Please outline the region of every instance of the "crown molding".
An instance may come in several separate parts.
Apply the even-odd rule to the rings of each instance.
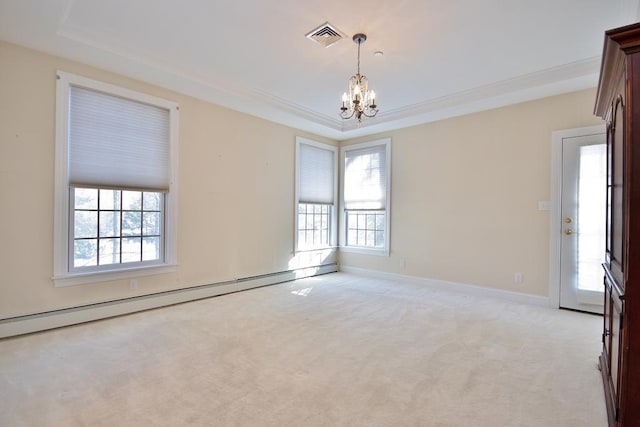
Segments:
[[[437,120],[460,115],[454,112],[460,110],[465,111],[464,106],[475,106],[474,111],[502,106],[524,101],[596,86],[600,63],[600,56],[590,58],[527,74],[433,99],[389,111],[382,111],[376,117],[376,123],[385,123],[408,119],[414,116],[424,116],[440,112],[451,112],[447,114],[436,114]],[[357,124],[349,123],[342,127],[343,133],[358,128]],[[524,92],[529,92],[538,88],[542,89],[537,93],[541,96],[522,96]],[[553,91],[548,90],[552,85]],[[501,100],[496,103],[497,98]]]
[[[128,47],[121,47],[116,40],[107,40],[84,29],[75,28],[62,19],[56,35],[85,47],[84,50],[64,49],[72,58],[115,72],[248,114],[295,128],[338,140],[343,140],[444,119],[470,113],[596,86],[601,57],[593,57],[482,86],[388,111],[381,111],[376,117],[359,123],[355,120],[346,121],[311,109],[276,95],[218,75],[199,74],[197,70],[189,69],[154,58],[149,52],[133,51]]]

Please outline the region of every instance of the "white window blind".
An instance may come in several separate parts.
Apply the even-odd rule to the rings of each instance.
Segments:
[[[170,113],[167,109],[76,86],[70,86],[69,97],[69,180],[72,185],[145,189],[169,191],[169,165]]]
[[[334,178],[335,174],[334,167],[335,163],[334,158],[334,152],[330,150],[320,148],[306,144],[300,144],[299,164],[299,203],[311,203],[334,204]]]
[[[386,208],[387,181],[386,160],[386,145],[380,145],[372,147],[347,151],[345,153],[344,178],[344,207],[348,210],[354,209],[377,210],[381,210]]]

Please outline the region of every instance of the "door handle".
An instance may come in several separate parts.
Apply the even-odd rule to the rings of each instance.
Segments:
[[[569,224],[573,222],[573,219],[570,217],[565,217],[563,221],[567,224]]]
[[[573,230],[568,228],[565,230],[565,234],[567,235],[571,235],[573,234]]]

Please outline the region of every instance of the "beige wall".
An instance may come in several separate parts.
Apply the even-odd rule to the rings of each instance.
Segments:
[[[305,264],[292,259],[295,136],[300,135],[326,142],[331,141],[195,99],[73,62],[9,44],[0,42],[0,227],[0,319],[167,290],[280,271]],[[169,99],[180,103],[178,234],[178,268],[176,273],[138,278],[139,290],[129,290],[128,280],[55,288],[51,280],[53,272],[53,219],[55,103],[55,76],[58,69]]]
[[[342,265],[502,289],[544,296],[548,296],[549,252],[549,211],[538,211],[538,201],[550,199],[551,131],[602,124],[592,113],[596,90],[586,90],[478,113],[345,142],[349,144],[388,136],[392,138],[391,253],[389,258],[340,252],[339,258]],[[514,272],[523,273],[523,284],[514,284]]]
[[[0,42],[0,235],[4,244],[0,246],[0,318],[4,318],[278,271],[318,261],[292,259],[295,136],[300,135],[326,142],[332,141],[70,61]],[[339,260],[345,265],[491,287],[547,296],[549,235],[548,212],[537,211],[537,200],[549,200],[551,131],[601,123],[592,115],[593,89],[414,127],[345,143],[392,137],[392,202],[391,257],[381,257],[342,253]],[[127,280],[57,288],[52,284],[54,142],[55,120],[55,71],[60,69],[169,99],[180,103],[178,238],[179,267],[176,273],[139,278],[139,290],[130,291]],[[513,272],[523,272],[524,284],[513,285]]]

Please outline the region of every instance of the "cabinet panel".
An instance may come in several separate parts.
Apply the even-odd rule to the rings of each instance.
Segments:
[[[610,363],[612,354],[611,347],[611,333],[610,333],[612,326],[612,311],[611,284],[605,277],[605,298],[603,318],[604,316],[604,324],[602,337],[603,347],[603,354],[605,357],[604,362],[606,366],[603,366],[609,374],[611,371],[611,363]]]
[[[602,371],[605,388],[607,411],[609,415],[610,425],[615,425],[617,421],[620,405],[621,377],[620,372],[622,365],[622,334],[624,306],[624,298],[612,277],[608,268],[605,265],[605,278],[604,282],[605,292],[604,321],[604,329],[602,337],[603,345],[603,352],[600,359],[600,366]]]
[[[610,336],[611,340],[610,357],[610,368],[614,398],[614,404],[616,409],[619,408],[619,397],[620,383],[619,370],[621,359],[621,354],[620,350],[621,346],[622,312],[623,308],[623,303],[614,287],[611,294],[611,323]]]

